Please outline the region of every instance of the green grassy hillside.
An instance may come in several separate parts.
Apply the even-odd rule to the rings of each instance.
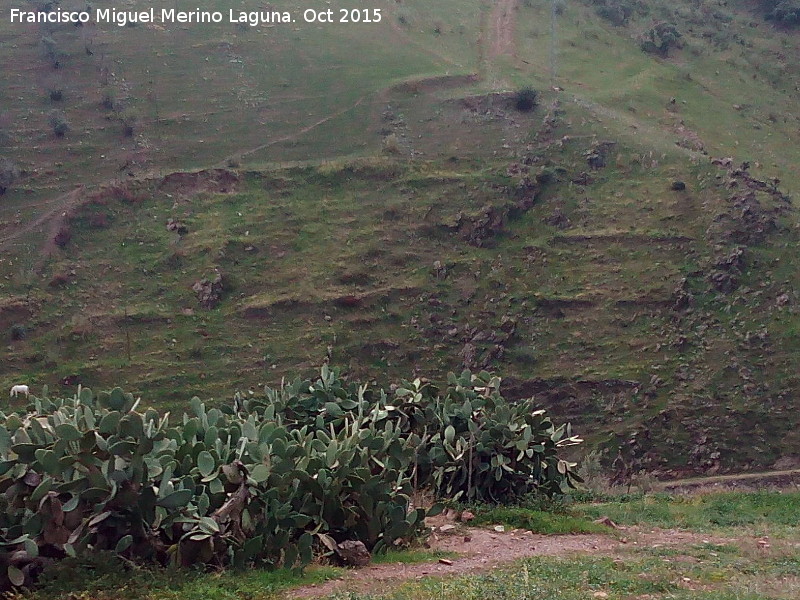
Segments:
[[[550,1],[377,1],[386,18],[372,26],[277,25],[258,31],[233,26],[40,29],[0,22],[6,63],[0,87],[0,154],[16,162],[23,174],[0,199],[0,353],[0,382],[45,385],[124,386],[154,404],[179,407],[193,395],[217,399],[311,371],[324,360],[382,383],[411,374],[442,379],[447,370],[488,368],[504,376],[509,395],[535,397],[614,455],[622,448],[621,470],[706,471],[767,467],[798,453],[794,399],[798,389],[797,216],[790,199],[800,187],[798,32],[777,27],[754,2],[560,2],[553,45]],[[641,39],[661,22],[672,25],[682,36],[665,54],[643,52]],[[540,91],[538,108],[528,113],[514,108],[514,91],[528,84]],[[47,122],[53,109],[63,111],[71,130],[59,139]],[[634,8],[618,25],[599,15],[606,4]],[[54,41],[61,67],[54,70],[42,35]],[[205,279],[212,301],[191,287]],[[53,88],[63,89],[63,100],[51,100]],[[301,6],[279,0],[276,9]]]

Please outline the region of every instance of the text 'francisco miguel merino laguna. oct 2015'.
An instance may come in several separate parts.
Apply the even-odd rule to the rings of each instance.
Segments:
[[[111,24],[123,27],[134,24],[149,24],[153,23],[189,25],[198,24],[217,24],[225,22],[253,26],[299,22],[324,24],[337,23],[347,23],[360,24],[379,23],[382,19],[381,9],[372,9],[328,8],[320,10],[309,8],[298,12],[267,10],[246,11],[230,9],[228,12],[199,10],[182,11],[172,8],[155,9],[151,8],[139,11],[127,11],[109,8],[79,11],[71,11],[56,9],[48,12],[40,11],[27,11],[15,8],[10,9],[10,23],[63,23],[84,24],[92,22],[100,24]]]

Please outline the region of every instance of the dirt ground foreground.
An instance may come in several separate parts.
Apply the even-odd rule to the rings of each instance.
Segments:
[[[374,565],[351,571],[343,578],[296,589],[289,593],[289,598],[306,598],[323,597],[340,591],[356,591],[365,592],[384,582],[401,582],[430,577],[476,574],[505,566],[517,560],[537,556],[562,556],[574,554],[614,555],[638,547],[679,546],[704,543],[722,544],[732,541],[726,538],[676,530],[621,528],[615,531],[620,535],[541,535],[522,530],[500,532],[493,529],[459,527],[444,534],[434,532],[429,541],[431,550],[458,554],[444,562],[409,564],[388,564]]]

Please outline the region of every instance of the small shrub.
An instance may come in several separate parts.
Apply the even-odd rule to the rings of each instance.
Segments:
[[[53,68],[57,69],[61,67],[61,62],[63,58],[63,52],[59,49],[57,44],[54,39],[48,36],[44,36],[41,40],[43,51],[47,60],[49,61]]]
[[[585,458],[579,463],[577,472],[583,481],[584,487],[591,497],[607,497],[611,495],[612,484],[610,475],[602,463],[602,452],[594,450],[587,454]]]
[[[60,138],[65,136],[70,129],[69,124],[63,112],[59,110],[55,110],[50,112],[48,119],[55,135]]]
[[[19,176],[19,170],[15,163],[9,159],[5,158],[0,158],[0,195],[3,195],[13,184]]]
[[[781,25],[789,27],[800,25],[800,0],[769,0],[765,2],[766,14],[766,19],[773,21]]]
[[[123,127],[123,133],[124,137],[133,137],[135,130],[135,128],[138,123],[138,114],[130,110],[126,110],[120,117],[120,121]]]
[[[66,247],[69,243],[71,239],[72,235],[71,228],[67,225],[62,225],[54,237],[53,241],[58,247],[62,248]]]
[[[675,25],[664,22],[656,24],[643,34],[640,41],[640,47],[645,52],[658,55],[663,57],[667,56],[670,49],[679,46],[682,35],[678,30]]]
[[[116,97],[112,89],[106,88],[103,92],[101,98],[101,106],[108,110],[116,110],[117,104]]]
[[[10,331],[11,339],[14,341],[19,341],[25,339],[27,335],[27,328],[22,324],[13,324]]]
[[[514,105],[517,110],[523,112],[527,112],[533,110],[538,104],[538,92],[531,87],[524,87],[516,92],[514,100]]]
[[[48,284],[52,288],[60,288],[65,286],[69,283],[70,279],[68,274],[64,273],[55,273]]]
[[[597,15],[615,26],[624,26],[628,24],[630,19],[636,14],[645,15],[648,11],[648,7],[640,0],[592,0],[592,4],[595,5],[595,11]]]
[[[93,213],[89,218],[89,223],[90,227],[98,229],[102,229],[110,227],[110,220],[108,214],[104,212],[99,212],[97,213]]]
[[[383,141],[383,152],[387,154],[401,154],[401,149],[399,139],[396,134],[393,133],[386,136]]]
[[[49,88],[48,93],[50,100],[54,102],[58,102],[62,101],[64,96],[63,89],[59,88]]]

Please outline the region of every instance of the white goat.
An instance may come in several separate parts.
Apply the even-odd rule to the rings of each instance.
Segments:
[[[28,398],[30,391],[28,385],[15,385],[11,388],[10,395],[12,397],[16,397],[20,394],[24,394]]]

